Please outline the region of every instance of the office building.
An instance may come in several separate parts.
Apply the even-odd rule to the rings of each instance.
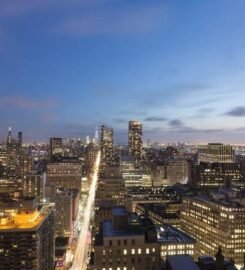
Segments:
[[[106,166],[104,170],[104,175],[99,178],[95,198],[95,209],[96,213],[95,216],[94,231],[98,231],[99,227],[99,224],[103,221],[107,219],[112,219],[112,210],[113,206],[123,206],[125,203],[126,190],[125,183],[121,175],[119,166]]]
[[[186,198],[183,199],[183,204],[181,212],[181,226],[182,230],[193,237],[197,241],[196,250],[196,256],[207,255],[214,256],[220,246],[221,246],[224,256],[234,260],[236,264],[242,264],[244,259],[245,245],[245,208],[240,203],[236,201],[237,195],[233,191],[225,190],[225,189],[217,193],[213,193],[211,197],[201,196]]]
[[[67,190],[62,189],[58,189],[56,192],[54,201],[55,203],[55,215],[56,219],[55,226],[55,230],[56,236],[60,236],[69,237],[71,234],[73,229],[72,214],[72,200],[73,202],[72,194]]]
[[[217,163],[233,163],[234,161],[235,152],[232,147],[231,145],[224,145],[220,143],[210,143],[210,144],[203,146],[199,146],[198,149],[198,163],[202,162]]]
[[[89,266],[89,270],[101,269],[102,270],[108,269],[127,270],[131,269],[140,270],[147,270],[151,269],[160,270],[160,256],[159,243],[157,242],[156,235],[149,230],[147,230],[143,221],[135,214],[128,213],[125,208],[113,208],[112,220],[103,221],[99,233],[95,236],[95,240],[92,249],[91,260]]]
[[[4,176],[3,176],[1,177],[0,178],[0,193],[6,193],[21,192],[22,190],[22,179],[20,178]]]
[[[113,143],[114,145],[113,138],[113,129],[104,125],[102,125],[101,128],[100,139],[101,157],[102,162],[106,165],[109,165],[113,163]]]
[[[142,143],[143,127],[141,123],[137,121],[129,121],[128,132],[128,144],[129,154],[134,157],[136,161],[136,165],[139,166],[139,164],[142,158]]]
[[[241,178],[240,164],[236,163],[211,163],[201,162],[200,164],[192,166],[192,170],[191,183],[194,187],[202,190],[207,189],[212,189],[226,186],[230,186],[234,183],[240,180]]]
[[[119,166],[107,166],[106,168],[105,166],[105,171],[104,176],[99,179],[98,183],[98,187],[96,193],[95,202],[95,206],[98,207],[102,206],[111,207],[120,205],[124,205],[125,195],[126,191],[125,187],[125,183],[121,175]]]
[[[185,184],[189,181],[191,173],[191,168],[189,162],[185,159],[179,158],[175,158],[177,159],[173,159],[169,160],[167,167],[167,177],[169,185],[173,185],[176,183],[180,183]]]
[[[166,261],[166,257],[170,255],[187,255],[194,256],[195,252],[195,250],[196,240],[190,236],[175,228],[170,225],[164,224],[166,225],[160,225],[156,226],[157,234],[157,239],[160,244],[160,250],[161,258]]]
[[[54,265],[54,215],[52,206],[48,205],[44,206],[40,209],[28,207],[24,209],[23,207],[17,208],[11,208],[1,203],[0,216],[0,266],[1,270],[7,270],[11,269],[16,270],[48,270],[53,269]]]
[[[64,157],[60,159],[60,160],[48,162],[47,167],[47,185],[49,186],[53,186],[56,190],[60,188],[71,189],[77,189],[81,190],[81,181],[82,167],[81,163],[78,158],[68,157]]]
[[[36,170],[34,170],[30,173],[25,175],[23,179],[23,193],[24,197],[34,197],[36,198],[38,202],[45,202],[46,200],[46,172],[40,172]]]
[[[157,225],[167,224],[179,229],[181,228],[180,223],[180,214],[179,216],[181,206],[181,202],[175,201],[169,202],[165,201],[167,202],[157,203],[137,203],[136,206],[135,210],[137,214],[142,215],[146,217],[151,219],[154,224]]]

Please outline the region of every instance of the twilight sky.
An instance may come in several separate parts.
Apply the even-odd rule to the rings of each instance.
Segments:
[[[161,141],[186,141],[201,142],[214,141],[236,143],[245,143],[245,0],[207,0],[203,1],[191,0],[34,0],[0,0],[0,140],[5,139],[9,125],[16,131],[23,130],[25,140],[46,140],[51,136],[82,136],[94,133],[95,126],[103,123],[108,124],[114,128],[118,142],[125,142],[127,138],[127,120],[141,120],[144,125],[144,138]]]

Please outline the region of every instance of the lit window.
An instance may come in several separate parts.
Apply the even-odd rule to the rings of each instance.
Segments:
[[[135,249],[132,249],[131,252],[133,254],[135,254]]]
[[[139,247],[138,252],[138,254],[141,254],[141,249]]]
[[[146,248],[146,254],[149,254],[149,248]]]
[[[123,254],[126,255],[127,255],[127,251],[128,250],[124,249]]]

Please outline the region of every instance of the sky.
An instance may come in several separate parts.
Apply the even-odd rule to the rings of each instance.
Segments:
[[[205,142],[245,143],[245,0],[207,0],[203,1],[187,0],[44,0],[0,0],[0,141],[5,140],[9,125],[15,134],[22,129],[26,141],[47,141],[50,136],[72,136],[81,137],[94,134],[96,125],[106,124],[114,128],[116,142],[123,143],[127,141],[128,120],[141,120],[144,127],[144,139],[162,142],[178,141]]]

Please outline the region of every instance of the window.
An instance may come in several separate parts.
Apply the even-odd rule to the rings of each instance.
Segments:
[[[124,249],[123,254],[126,255],[127,255],[127,249]]]
[[[132,249],[131,252],[131,254],[135,254],[135,249]]]
[[[119,240],[117,240],[117,245],[120,246],[121,245],[121,241]]]
[[[128,240],[124,239],[124,245],[127,245],[127,241]]]
[[[109,245],[112,246],[112,240],[109,240]]]
[[[135,239],[132,239],[131,242],[132,245],[135,245]]]
[[[149,254],[149,248],[146,248],[146,254]]]
[[[138,252],[138,254],[141,254],[141,249],[139,247]]]

